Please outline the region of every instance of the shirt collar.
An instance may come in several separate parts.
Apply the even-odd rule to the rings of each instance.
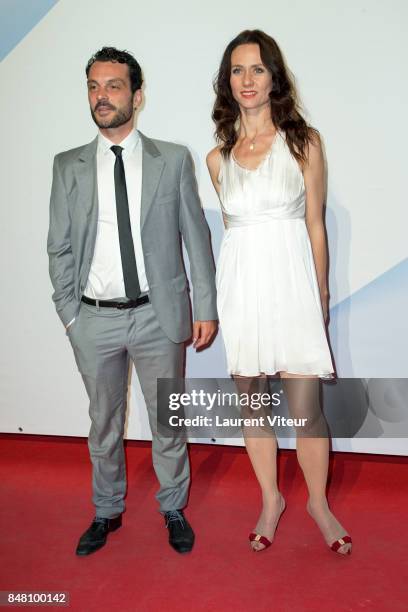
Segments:
[[[125,157],[130,154],[134,152],[140,140],[140,137],[138,132],[134,127],[131,132],[127,136],[124,140],[118,143],[124,149],[123,154]],[[99,131],[98,136],[98,149],[101,153],[106,154],[109,152],[111,147],[115,144],[107,138]]]

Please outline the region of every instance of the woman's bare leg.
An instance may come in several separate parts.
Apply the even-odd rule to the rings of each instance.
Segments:
[[[265,536],[268,540],[272,541],[279,518],[285,507],[285,502],[278,488],[276,459],[277,453],[277,441],[272,428],[268,427],[257,429],[253,427],[244,427],[243,432],[247,451],[262,492],[263,508],[255,528],[255,533]],[[246,393],[250,396],[256,392],[267,392],[267,377],[250,377],[233,376],[240,394]],[[256,417],[260,416],[261,410],[245,410],[241,415]],[[254,540],[251,545],[256,552],[263,549],[264,545]]]
[[[329,509],[326,493],[329,459],[329,441],[327,425],[320,407],[319,394],[319,379],[281,372],[281,376],[287,396],[289,410],[292,418],[307,418],[308,422],[304,430],[297,429],[297,457],[305,478],[309,494],[307,510],[319,527],[328,545],[347,534],[345,530]],[[338,549],[338,553],[347,554],[351,549],[351,544],[345,544]]]

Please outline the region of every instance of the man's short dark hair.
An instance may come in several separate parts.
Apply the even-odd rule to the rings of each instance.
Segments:
[[[96,52],[89,60],[86,67],[86,76],[88,77],[90,69],[94,62],[98,61],[105,62],[115,62],[127,64],[129,72],[132,93],[141,88],[143,82],[142,71],[140,66],[136,59],[128,52],[124,50],[122,51],[112,47],[104,47]]]

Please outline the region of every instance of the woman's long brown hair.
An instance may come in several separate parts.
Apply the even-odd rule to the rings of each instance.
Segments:
[[[217,140],[221,145],[221,152],[224,157],[228,157],[237,140],[236,122],[240,115],[239,106],[233,97],[230,85],[231,67],[231,55],[233,50],[241,44],[259,44],[262,62],[272,75],[272,90],[270,94],[271,117],[275,127],[285,133],[287,143],[292,154],[300,164],[306,162],[308,143],[319,138],[318,131],[307,124],[301,113],[293,77],[286,65],[281,51],[275,40],[260,30],[245,30],[230,42],[224,52],[218,73],[213,83],[216,96],[212,114],[213,119],[216,125],[215,135]]]

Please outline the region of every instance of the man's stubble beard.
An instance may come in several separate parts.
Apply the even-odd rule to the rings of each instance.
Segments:
[[[91,115],[96,125],[100,128],[104,129],[113,128],[117,128],[125,124],[132,118],[133,114],[133,104],[131,100],[126,108],[117,110],[113,118],[104,120],[99,120],[95,114],[95,113],[91,108]]]

